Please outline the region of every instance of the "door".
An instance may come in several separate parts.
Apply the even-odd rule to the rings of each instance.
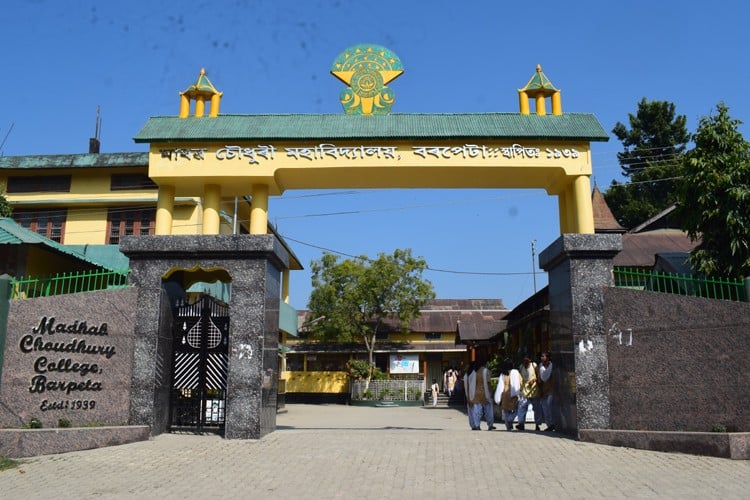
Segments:
[[[229,309],[227,305],[207,295],[203,295],[197,302],[177,306],[174,311],[172,379],[170,401],[170,430],[223,431],[225,420],[227,376],[228,370],[228,343]]]

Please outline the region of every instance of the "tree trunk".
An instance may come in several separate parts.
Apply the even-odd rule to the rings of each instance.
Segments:
[[[365,386],[365,391],[369,390],[369,385],[371,380],[374,369],[374,355],[375,339],[375,334],[373,334],[371,340],[365,343],[368,351],[368,358],[369,364],[368,375],[366,379]]]

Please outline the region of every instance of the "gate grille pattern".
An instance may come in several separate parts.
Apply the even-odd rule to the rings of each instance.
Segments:
[[[228,369],[228,342],[229,310],[227,306],[205,295],[195,303],[178,305],[175,309],[174,348],[170,410],[170,429],[188,428],[199,430],[224,428]]]

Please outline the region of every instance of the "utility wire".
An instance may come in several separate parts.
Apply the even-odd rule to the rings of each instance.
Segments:
[[[466,275],[495,276],[507,276],[528,275],[535,274],[532,272],[486,272],[462,271],[434,268],[427,266],[426,269],[433,272],[437,272],[453,274]],[[294,242],[304,246],[318,249],[328,253],[339,255],[353,259],[362,260],[373,263],[374,259],[364,256],[357,256],[317,245],[293,238],[286,235],[280,234],[284,240]]]

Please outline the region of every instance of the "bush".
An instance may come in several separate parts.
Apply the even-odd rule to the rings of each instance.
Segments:
[[[14,460],[7,458],[2,455],[0,455],[0,471],[15,468],[20,464],[24,462]]]
[[[29,423],[29,428],[34,429],[39,429],[43,427],[43,425],[40,419],[36,417],[31,417]]]
[[[346,368],[349,373],[350,377],[356,380],[361,380],[366,379],[369,373],[369,369],[370,363],[366,360],[362,360],[350,359],[346,364]]]
[[[71,422],[69,419],[65,418],[61,418],[59,419],[58,420],[58,427],[61,428],[67,428],[71,427]]]

